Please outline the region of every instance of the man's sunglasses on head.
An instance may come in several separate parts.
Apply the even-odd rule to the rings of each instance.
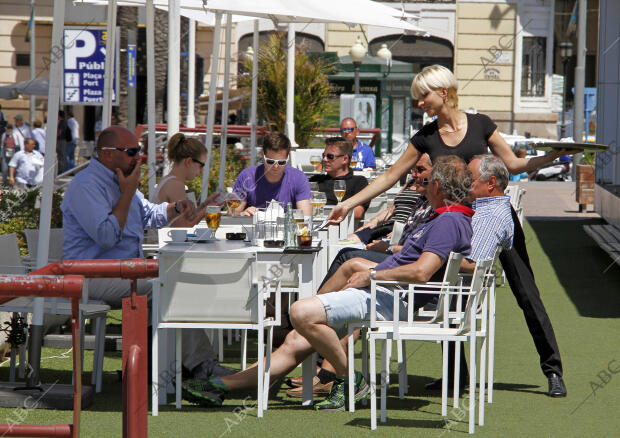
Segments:
[[[324,159],[326,158],[330,160],[334,160],[336,158],[342,157],[346,155],[342,154],[340,155],[336,155],[329,153],[327,154],[323,153],[322,156]]]
[[[287,164],[287,160],[286,159],[282,160],[278,160],[270,158],[265,157],[264,160],[266,164],[271,165],[275,165],[276,163],[280,166],[283,166]]]
[[[99,149],[104,150],[116,150],[124,152],[130,157],[132,157],[138,154],[141,148],[137,147],[133,148],[128,148],[108,147],[102,147]]]
[[[340,131],[344,133],[345,132],[352,132],[356,129],[354,128],[341,128]]]

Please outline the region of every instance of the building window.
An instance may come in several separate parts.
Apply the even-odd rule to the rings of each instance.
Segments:
[[[30,64],[30,55],[27,53],[16,53],[16,66],[20,67],[21,66],[29,66]]]
[[[521,88],[521,96],[530,97],[543,97],[545,93],[546,61],[546,37],[523,37],[523,44]]]

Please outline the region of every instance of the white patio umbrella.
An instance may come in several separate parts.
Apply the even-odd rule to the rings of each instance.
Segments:
[[[361,24],[395,28],[421,35],[430,35],[426,31],[406,21],[414,16],[370,0],[314,0],[310,2],[293,2],[285,0],[263,0],[256,2],[245,0],[180,0],[176,7],[180,7],[181,14],[190,13],[185,11],[194,11],[192,18],[205,22],[211,22],[209,11],[215,13],[214,26],[213,63],[209,93],[210,97],[207,122],[206,143],[208,154],[208,163],[203,170],[202,200],[208,195],[208,178],[211,166],[215,104],[210,101],[216,97],[216,73],[215,63],[219,58],[219,52],[221,21],[221,14],[232,14],[237,20],[239,16],[255,17],[269,19],[277,23],[316,23],[339,22],[350,24]],[[294,88],[294,27],[289,25],[289,39],[287,86],[287,134],[293,142],[295,138],[293,116]],[[132,5],[143,5],[146,0],[125,0],[118,4]],[[152,0],[155,7],[168,8],[168,2],[164,0]],[[107,4],[107,0],[83,0],[79,3]],[[220,161],[222,166],[225,161],[225,148],[221,148]],[[223,186],[223,173],[220,171],[219,188]],[[226,117],[222,117],[223,133],[225,135]],[[172,96],[169,89],[169,99],[178,99],[178,92]],[[208,17],[201,20],[201,13]],[[255,58],[259,54],[256,47]],[[226,59],[226,64],[230,64],[230,59]],[[174,105],[169,105],[169,115],[171,109]],[[225,136],[220,143],[225,144]],[[171,130],[169,122],[169,136]],[[256,98],[253,93],[252,100]]]

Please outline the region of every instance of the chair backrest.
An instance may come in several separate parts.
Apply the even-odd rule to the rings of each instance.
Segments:
[[[392,232],[390,239],[390,245],[397,245],[401,238],[405,227],[405,223],[401,222],[397,222],[395,221],[393,225]]]
[[[254,279],[253,269],[257,259],[256,253],[235,253],[227,252],[195,253],[178,251],[167,251],[160,253],[160,271],[159,316],[161,322],[201,322],[258,323],[259,315],[258,307],[259,299]]]
[[[442,291],[445,292],[445,290],[457,285],[461,280],[459,276],[460,265],[464,255],[459,253],[451,252],[446,263],[446,266],[442,282],[443,284]],[[444,293],[439,295],[437,306],[436,314],[432,317],[431,322],[441,321],[444,317],[446,306],[449,310],[452,296]],[[447,307],[445,302],[447,298]]]
[[[462,318],[458,330],[459,333],[466,331],[468,331],[472,322],[472,310],[473,306],[479,307],[479,304],[484,293],[486,293],[487,279],[487,275],[491,269],[494,261],[493,258],[486,259],[477,262],[473,274],[472,273],[471,290],[472,294],[468,296],[467,302],[464,313],[464,318]]]
[[[9,233],[11,234],[0,235],[0,248],[2,249],[0,252],[0,274],[8,274],[21,275],[27,273],[26,267],[23,264],[20,256],[17,237],[15,233]]]
[[[50,232],[48,258],[49,262],[59,261],[63,260],[63,250],[64,236],[62,228],[51,228]],[[25,232],[30,258],[36,259],[38,252],[38,243],[39,229],[26,229]]]

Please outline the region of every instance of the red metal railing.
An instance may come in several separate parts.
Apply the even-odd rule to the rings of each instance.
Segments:
[[[73,370],[74,394],[73,424],[40,425],[12,424],[0,424],[0,432],[1,436],[38,437],[55,437],[78,438],[80,433],[80,419],[82,399],[82,388],[80,371],[82,367],[81,359],[79,303],[81,298],[84,276],[68,275],[64,277],[35,277],[30,276],[0,276],[0,294],[3,302],[18,297],[28,297],[33,296],[55,298],[71,298],[72,322]]]
[[[131,280],[131,295],[123,300],[123,319],[122,323],[123,349],[123,437],[147,438],[148,391],[147,380],[147,332],[148,320],[147,297],[137,295],[137,280],[158,277],[159,265],[157,260],[145,259],[124,259],[122,260],[68,260],[50,264],[31,273],[30,275],[66,275],[70,278],[77,274],[87,278],[118,278]],[[81,377],[79,373],[81,362],[76,367],[74,354],[74,382],[80,382],[80,398],[81,396]],[[52,436],[50,431],[45,435],[5,435],[8,436]],[[0,304],[11,299],[0,298]],[[51,295],[36,294],[47,297]],[[74,427],[76,421],[74,412]],[[74,323],[73,327],[80,327]],[[82,356],[77,355],[80,361]]]

